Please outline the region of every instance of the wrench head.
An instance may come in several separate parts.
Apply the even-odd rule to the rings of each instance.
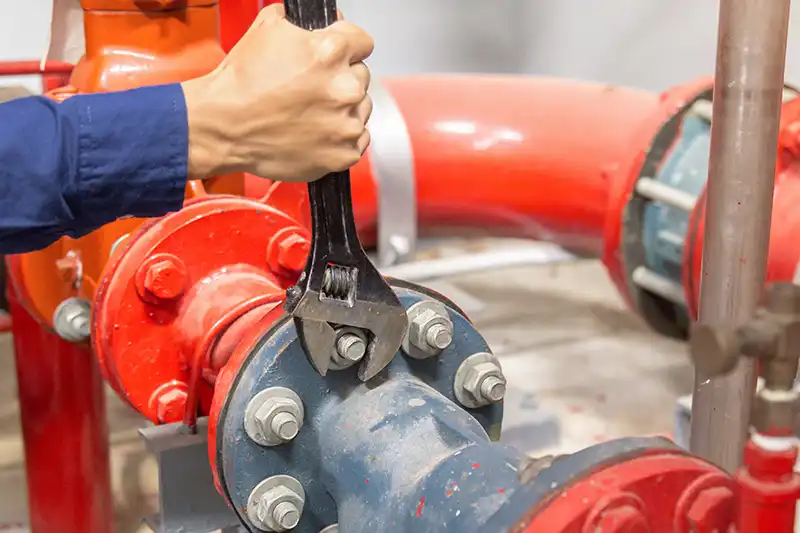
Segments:
[[[395,293],[390,288],[391,297],[389,302],[376,302],[356,300],[350,305],[334,301],[327,301],[314,291],[308,291],[295,307],[293,314],[299,338],[311,363],[320,375],[326,375],[329,368],[335,340],[334,326],[349,326],[359,328],[370,333],[366,353],[358,368],[358,376],[363,381],[368,381],[383,370],[392,360],[399,350],[408,325],[406,312]]]

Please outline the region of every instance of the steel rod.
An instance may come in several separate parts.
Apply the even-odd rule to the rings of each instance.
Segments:
[[[715,79],[702,277],[699,304],[699,322],[729,326],[741,323],[751,317],[756,307],[765,282],[780,112],[782,96],[790,1],[722,0],[720,6],[716,75]],[[732,472],[739,464],[747,435],[754,388],[754,365],[745,359],[735,371],[724,377],[695,376],[694,399],[692,403],[691,451]]]

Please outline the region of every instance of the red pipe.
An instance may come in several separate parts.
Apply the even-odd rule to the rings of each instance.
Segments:
[[[381,80],[396,101],[405,119],[412,145],[421,231],[428,233],[458,228],[498,235],[550,240],[579,251],[600,256],[613,174],[635,145],[644,146],[635,136],[638,129],[659,108],[659,97],[652,93],[574,81],[527,77],[468,77],[450,76],[394,78]],[[352,169],[353,196],[358,226],[367,238],[377,224],[377,196],[368,156]],[[258,193],[266,186],[248,182],[248,195]]]
[[[220,19],[220,39],[222,47],[225,52],[229,52],[247,30],[257,16],[264,3],[260,0],[223,0],[219,3]]]
[[[57,61],[51,61],[49,60],[45,62],[43,69],[40,61],[20,61],[0,62],[0,76],[13,76],[24,75],[47,74],[64,74],[68,75],[72,72],[73,64]]]
[[[229,52],[247,30],[253,22],[262,8],[275,3],[280,3],[282,0],[222,0],[219,5],[220,15],[220,38],[222,47],[226,53]]]
[[[96,361],[85,347],[68,343],[44,329],[21,307],[12,293],[9,300],[13,322],[13,334],[18,388],[24,444],[31,533],[47,533],[70,530],[85,533],[112,533],[114,520],[109,468],[108,439],[103,382]]]
[[[798,456],[797,448],[793,447],[787,450],[767,450],[750,441],[746,445],[744,455],[744,465],[737,471],[736,479],[739,490],[736,521],[736,533],[792,533],[795,529],[795,514],[798,500],[800,496],[800,474],[793,472]]]

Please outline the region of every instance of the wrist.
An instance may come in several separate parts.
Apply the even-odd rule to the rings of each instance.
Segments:
[[[214,76],[212,74],[181,83],[186,104],[189,137],[188,142],[188,179],[204,179],[235,171],[237,166],[232,156],[234,143],[232,137],[227,131],[226,125],[230,123],[231,118],[221,107],[224,99],[215,98]]]

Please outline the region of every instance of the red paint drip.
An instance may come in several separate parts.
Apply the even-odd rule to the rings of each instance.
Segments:
[[[477,469],[480,468],[480,463],[473,463],[472,466],[473,469]]]
[[[365,483],[369,484],[367,483],[369,483],[369,479],[365,479]]]
[[[498,490],[499,495],[500,494],[503,494],[505,491],[505,489],[502,489],[502,488]]]
[[[425,502],[426,499],[424,495],[420,500],[417,507],[416,511],[416,515],[417,517],[421,517]]]

